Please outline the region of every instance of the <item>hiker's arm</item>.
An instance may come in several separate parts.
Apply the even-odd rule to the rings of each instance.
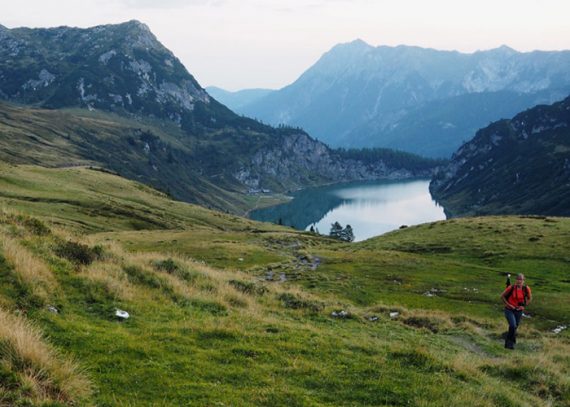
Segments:
[[[505,297],[506,293],[506,291],[501,294],[501,298],[505,306],[509,309],[514,309],[515,307],[510,304]]]

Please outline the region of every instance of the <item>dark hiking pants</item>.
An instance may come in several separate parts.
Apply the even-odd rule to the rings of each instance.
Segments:
[[[509,324],[509,328],[505,343],[505,347],[509,348],[513,348],[516,341],[516,331],[520,323],[521,317],[523,312],[521,311],[513,310],[509,309],[505,309],[504,312],[507,320]]]

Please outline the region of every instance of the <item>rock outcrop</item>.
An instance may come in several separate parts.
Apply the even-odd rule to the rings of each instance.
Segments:
[[[359,160],[345,158],[322,143],[313,139],[306,134],[301,132],[282,137],[279,142],[268,148],[263,148],[256,152],[250,160],[235,174],[236,178],[245,184],[252,187],[269,187],[277,185],[277,189],[296,189],[304,185],[361,180],[386,179],[404,179],[416,177],[431,177],[433,168],[414,170],[403,168],[381,159],[369,164]]]

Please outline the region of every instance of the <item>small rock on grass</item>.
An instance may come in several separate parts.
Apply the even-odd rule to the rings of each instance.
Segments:
[[[130,316],[128,312],[123,310],[117,309],[116,308],[115,315],[116,317],[121,320],[125,320],[129,318]]]
[[[48,305],[47,310],[52,313],[57,314],[59,313],[59,311],[56,307],[52,305]]]
[[[350,313],[344,310],[339,310],[341,311],[333,311],[331,314],[332,317],[339,318],[348,318],[350,315]]]

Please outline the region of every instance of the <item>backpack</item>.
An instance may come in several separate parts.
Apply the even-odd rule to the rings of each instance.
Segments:
[[[527,302],[528,297],[529,299],[529,294],[528,287],[525,285],[522,286],[522,287],[524,295],[524,300],[523,305],[526,306]],[[505,300],[508,301],[514,290],[515,286],[510,284],[506,287],[511,287],[511,288],[505,296]]]

